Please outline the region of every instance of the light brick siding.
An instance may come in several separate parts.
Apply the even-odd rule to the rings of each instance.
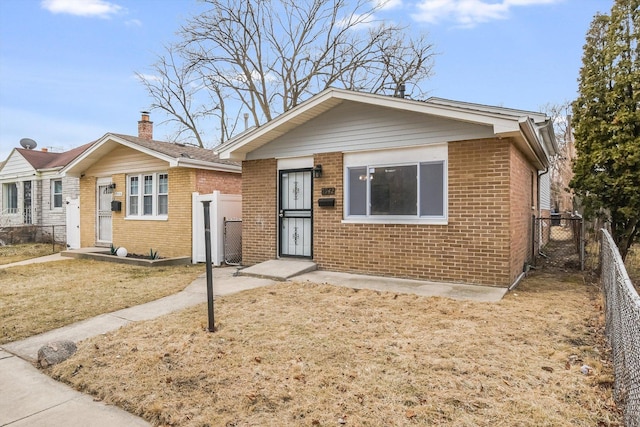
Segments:
[[[168,171],[169,179],[168,220],[149,220],[125,219],[127,210],[126,183],[126,174],[112,175],[112,182],[116,184],[116,192],[122,195],[114,195],[113,199],[122,201],[122,211],[112,213],[113,245],[126,248],[130,253],[148,254],[151,248],[163,257],[192,256],[192,193],[199,187],[200,193],[210,193],[217,190],[225,194],[231,193],[239,189],[240,175],[222,172],[197,170],[186,168],[175,168]],[[81,178],[81,243],[82,247],[95,245],[96,234],[95,230],[96,204],[95,192],[96,178]]]
[[[449,225],[367,224],[340,224],[343,214],[342,172],[342,154],[316,155],[316,163],[323,164],[323,179],[315,181],[314,196],[318,198],[322,187],[336,187],[336,209],[314,207],[314,260],[323,269],[439,281],[473,283],[502,286],[508,285],[508,164],[508,141],[487,141],[457,142],[449,144],[448,174],[449,186]]]
[[[85,176],[80,178],[80,221],[81,247],[90,247],[95,245],[96,237],[96,177],[92,176]]]
[[[511,224],[510,228],[511,248],[510,276],[512,281],[521,273],[526,262],[530,262],[532,253],[533,217],[537,208],[537,171],[531,167],[519,150],[512,145],[510,152],[510,188],[511,206],[510,210]]]
[[[314,180],[313,221],[313,259],[321,269],[367,274],[448,282],[458,282],[506,287],[510,285],[521,272],[530,253],[531,219],[531,190],[536,191],[537,173],[507,138],[452,142],[448,144],[448,225],[404,224],[363,224],[343,223],[343,154],[338,152],[314,155],[314,165],[321,164],[323,169],[322,178]],[[276,160],[243,161],[243,264],[250,265],[277,257],[277,225]],[[317,207],[323,187],[335,187],[336,207]]]
[[[275,159],[243,161],[242,188],[243,202],[242,206],[243,228],[243,240],[242,244],[243,264],[250,265],[277,257],[277,220],[277,195],[276,190],[277,170],[277,163]]]

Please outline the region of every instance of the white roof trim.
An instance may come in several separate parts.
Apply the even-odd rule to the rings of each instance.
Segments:
[[[218,147],[216,151],[221,159],[242,160],[246,159],[246,154],[264,145],[296,127],[318,116],[328,110],[345,101],[349,101],[429,115],[476,124],[492,126],[496,136],[507,137],[521,132],[520,119],[525,117],[532,122],[545,122],[546,116],[540,113],[531,112],[434,98],[424,101],[418,101],[401,98],[330,88],[311,98],[263,125],[246,131]]]
[[[67,175],[79,175],[82,171],[77,169],[81,164],[93,154],[101,149],[105,145],[116,143],[127,147],[160,160],[167,162],[170,168],[177,167],[189,167],[201,169],[217,170],[227,172],[237,172],[241,171],[241,167],[232,165],[218,164],[206,161],[187,158],[176,158],[134,143],[113,134],[107,133],[93,144],[90,148],[86,150],[63,168],[60,174]]]

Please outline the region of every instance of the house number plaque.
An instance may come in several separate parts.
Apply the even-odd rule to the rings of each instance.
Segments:
[[[335,195],[335,187],[326,187],[321,189],[321,193],[324,197],[325,196]]]

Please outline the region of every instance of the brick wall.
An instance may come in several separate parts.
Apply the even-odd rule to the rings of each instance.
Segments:
[[[323,164],[323,177],[314,181],[313,259],[321,269],[437,281],[470,283],[504,287],[509,286],[521,271],[527,252],[530,230],[531,173],[537,177],[520,152],[512,146],[509,139],[480,140],[453,142],[448,144],[448,225],[404,224],[359,224],[343,223],[343,158],[341,153],[315,154],[314,164]],[[249,265],[277,257],[277,226],[276,161],[272,159],[243,162],[243,263]],[[335,187],[336,207],[318,207],[317,203],[323,187]]]
[[[192,248],[192,192],[197,191],[204,194],[217,190],[225,194],[239,194],[241,190],[241,175],[233,173],[197,170],[186,168],[176,168],[168,170],[169,178],[168,220],[147,220],[125,219],[127,210],[126,183],[126,174],[116,174],[111,176],[112,182],[117,185],[113,198],[122,202],[122,211],[112,213],[113,246],[124,247],[131,253],[148,254],[151,248],[163,257],[191,256]],[[96,234],[96,202],[95,177],[83,177],[81,181],[81,246],[95,246]]]
[[[243,264],[250,265],[267,260],[276,258],[277,254],[277,191],[277,163],[275,159],[265,159],[267,160],[243,161],[242,185],[243,203],[242,207],[243,229],[243,242],[242,246],[243,256]]]
[[[203,170],[196,170],[196,185],[195,190],[201,194],[209,194],[216,190],[220,191],[223,194],[241,194],[242,188],[242,177],[240,173],[223,172]]]
[[[510,270],[510,275],[512,282],[523,271],[524,263],[531,261],[532,247],[532,218],[537,209],[537,171],[529,165],[524,156],[514,145],[510,147],[510,196],[512,201],[510,212],[510,251],[511,255]]]
[[[509,278],[508,189],[508,167],[509,145],[507,141],[489,140],[450,143],[448,166],[449,218],[448,225],[372,224],[342,224],[343,206],[342,182],[343,176],[342,157],[340,153],[317,155],[315,161],[323,165],[323,179],[315,181],[314,198],[320,197],[321,187],[336,187],[336,208],[314,208],[314,260],[323,269],[439,281],[473,283],[507,287]]]
[[[96,237],[96,177],[90,176],[86,176],[79,179],[80,185],[79,195],[80,199],[80,231],[81,247],[90,247],[95,245]]]
[[[195,187],[195,170],[186,168],[175,168],[168,171],[169,179],[168,220],[145,220],[125,219],[127,208],[125,174],[112,175],[112,179],[118,189],[122,189],[122,197],[114,197],[114,200],[122,200],[122,211],[113,213],[113,245],[124,247],[131,253],[148,254],[152,248],[162,257],[191,256],[192,246],[192,222],[191,218],[192,202],[192,191]]]

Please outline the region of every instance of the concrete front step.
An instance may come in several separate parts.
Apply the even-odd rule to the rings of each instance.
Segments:
[[[277,259],[267,261],[239,270],[238,275],[264,278],[274,280],[285,281],[292,277],[317,270],[317,265],[313,262],[308,260],[290,259]]]

